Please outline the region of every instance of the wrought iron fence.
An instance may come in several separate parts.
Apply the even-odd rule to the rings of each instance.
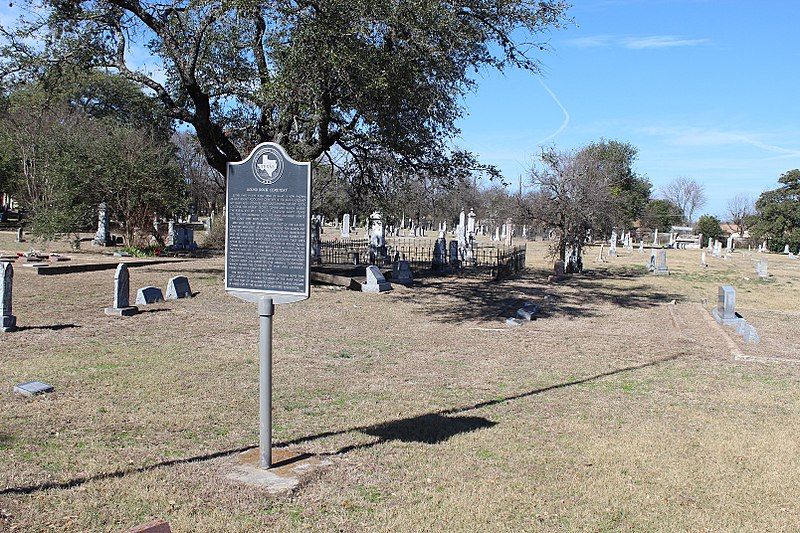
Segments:
[[[320,243],[322,264],[343,265],[369,264],[373,262],[379,265],[389,264],[396,260],[406,260],[414,270],[429,270],[434,262],[435,245],[436,241],[431,239],[410,239],[394,238],[387,240],[385,257],[371,257],[369,243],[367,239],[349,239],[333,241],[324,241]],[[526,244],[511,247],[487,245],[476,246],[471,264],[463,264],[459,261],[451,261],[449,246],[444,250],[449,269],[491,268],[493,277],[503,277],[512,276],[525,269]]]

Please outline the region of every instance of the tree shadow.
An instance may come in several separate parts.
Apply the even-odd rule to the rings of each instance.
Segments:
[[[395,297],[412,302],[420,307],[435,320],[447,323],[458,323],[468,320],[499,320],[514,316],[517,310],[528,302],[536,303],[540,308],[538,318],[547,318],[557,316],[588,317],[600,315],[598,308],[609,304],[617,307],[645,309],[655,307],[672,300],[682,300],[684,295],[659,290],[642,281],[621,286],[615,285],[615,281],[624,280],[633,282],[649,274],[634,268],[619,272],[588,271],[571,276],[560,282],[551,284],[544,282],[550,272],[542,269],[529,269],[520,277],[499,281],[494,281],[472,278],[428,278],[418,290],[406,293],[397,293]]]
[[[481,417],[469,417],[451,416],[470,411],[514,401],[556,390],[592,382],[606,377],[660,365],[678,359],[679,354],[644,363],[620,368],[574,380],[555,384],[499,398],[441,410],[407,418],[370,425],[323,432],[274,443],[274,447],[284,447],[306,443],[330,437],[359,433],[379,437],[376,441],[363,444],[348,445],[331,452],[324,452],[318,455],[341,455],[351,451],[369,448],[388,441],[417,442],[428,444],[438,444],[456,435],[494,426],[498,424]],[[60,482],[51,482],[35,485],[8,487],[0,490],[0,496],[8,494],[23,495],[54,489],[71,489],[91,481],[120,478],[130,474],[141,473],[169,466],[207,461],[252,450],[258,446],[247,446],[170,460],[143,466],[78,477]]]
[[[80,328],[81,326],[71,323],[69,324],[43,325],[31,326],[17,326],[17,331],[36,330],[46,330],[57,331],[67,329]]]

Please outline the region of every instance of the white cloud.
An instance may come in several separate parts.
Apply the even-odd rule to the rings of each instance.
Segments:
[[[712,41],[707,38],[686,38],[681,36],[667,35],[642,36],[638,37],[630,36],[599,35],[570,39],[565,42],[569,45],[582,48],[611,47],[621,47],[635,50],[678,47],[697,46],[710,43]]]

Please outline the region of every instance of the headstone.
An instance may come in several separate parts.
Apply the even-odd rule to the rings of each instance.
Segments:
[[[650,262],[649,270],[656,275],[669,275],[669,271],[667,267],[666,249],[659,249],[654,251],[651,255]]]
[[[138,305],[146,305],[158,302],[164,302],[163,292],[160,288],[151,286],[141,288],[137,291],[137,295],[135,303]]]
[[[643,238],[641,241],[640,239],[639,250],[639,254],[642,255],[644,254],[644,243]]]
[[[783,253],[788,255],[790,252],[789,244],[786,244],[784,249]]]
[[[98,205],[98,229],[92,243],[101,246],[107,246],[111,245],[111,236],[109,230],[109,218],[107,205],[104,202]]]
[[[168,281],[166,291],[166,300],[175,300],[183,298],[193,298],[188,279],[184,276],[175,276]]]
[[[452,240],[449,244],[449,264],[457,268],[460,266],[460,259],[458,241]]]
[[[504,230],[505,235],[504,240],[505,238],[505,246],[510,247],[513,245],[513,223],[511,218],[507,218],[505,226],[505,232]]]
[[[755,269],[758,276],[762,279],[766,279],[769,277],[768,270],[768,262],[764,259],[760,259],[756,265]]]
[[[718,292],[717,311],[722,319],[731,319],[736,318],[735,307],[735,290],[733,286],[729,285],[723,285],[719,287]]]
[[[562,260],[556,260],[554,263],[554,275],[560,277],[564,276],[565,274],[565,262]]]
[[[658,229],[656,228],[654,232],[653,245],[656,246],[658,245]]]
[[[435,271],[441,271],[447,268],[447,243],[445,235],[443,231],[440,231],[439,236],[434,245],[432,266]]]
[[[394,262],[392,273],[391,282],[401,284],[405,286],[409,286],[413,285],[413,275],[408,261],[402,260]]]
[[[597,261],[600,262],[605,263],[606,259],[604,255],[604,245],[602,242],[601,244]]]
[[[706,256],[706,252],[704,251],[702,251],[701,256],[701,266],[706,267],[708,266]]]
[[[17,230],[16,238],[16,242],[18,243],[25,242],[24,236],[24,232],[23,227],[20,226]]]
[[[392,289],[391,285],[385,278],[377,266],[371,265],[366,268],[366,283],[361,286],[362,292],[384,292]]]
[[[617,235],[616,230],[612,230],[612,232],[610,240],[609,253],[609,257],[616,257],[617,255]]]
[[[476,214],[472,208],[467,216],[467,233],[474,236],[476,233]]]
[[[500,241],[500,228],[498,225],[495,230],[495,234],[493,240],[494,241]]]
[[[768,251],[767,240],[764,240],[762,246],[762,250],[765,254]]]
[[[54,387],[46,383],[39,381],[30,381],[17,385],[13,387],[13,393],[25,396],[32,396],[46,393],[54,392]]]
[[[518,319],[530,321],[535,319],[539,312],[538,306],[534,303],[528,302],[519,309],[517,310],[516,317]]]
[[[734,245],[734,240],[732,235],[727,238],[726,247],[728,255],[729,254],[733,251]]]
[[[387,254],[386,249],[385,232],[384,223],[381,215],[378,211],[374,211],[369,219],[371,228],[370,237],[370,253],[376,257],[385,258]]]
[[[105,314],[112,316],[130,316],[134,315],[138,312],[138,308],[134,306],[130,306],[129,297],[129,271],[127,265],[120,263],[116,270],[114,280],[114,295],[113,306],[105,309]]]
[[[321,251],[321,230],[322,220],[320,216],[312,216],[311,219],[310,242],[310,264],[319,264],[322,262]]]
[[[341,238],[346,239],[350,239],[350,215],[347,213],[343,215],[341,231]]]
[[[16,330],[16,318],[12,313],[13,270],[13,265],[9,262],[0,262],[0,331],[5,332],[10,332]]]

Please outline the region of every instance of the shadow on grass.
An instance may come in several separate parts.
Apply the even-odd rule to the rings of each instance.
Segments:
[[[459,323],[465,320],[503,319],[514,315],[528,300],[540,305],[539,319],[554,316],[587,317],[598,315],[597,306],[608,304],[624,308],[651,308],[673,300],[683,300],[683,295],[659,290],[645,282],[636,280],[650,275],[646,270],[633,268],[620,271],[588,271],[568,278],[556,284],[549,284],[545,281],[550,272],[542,269],[528,269],[525,274],[517,278],[496,282],[473,279],[426,279],[422,290],[396,296],[417,304],[435,320],[448,323]],[[621,280],[631,281],[621,286],[612,282]],[[571,290],[558,290],[560,286]],[[426,299],[425,294],[434,296]]]
[[[276,447],[282,447],[300,444],[325,438],[353,433],[360,433],[378,437],[378,440],[364,444],[349,445],[332,452],[326,452],[318,455],[340,455],[356,450],[369,448],[382,443],[394,440],[432,444],[440,443],[455,435],[491,427],[498,424],[481,417],[470,417],[452,416],[470,411],[518,400],[556,390],[592,382],[603,378],[656,366],[678,359],[679,355],[659,359],[638,365],[629,366],[512,395],[467,405],[450,408],[413,417],[382,423],[319,433],[272,444]],[[141,473],[165,467],[211,460],[247,451],[257,446],[246,446],[191,457],[174,459],[135,468],[124,469],[111,472],[77,477],[70,480],[33,485],[10,487],[0,490],[0,495],[14,494],[23,495],[48,490],[71,489],[91,481],[120,478],[130,474]]]
[[[35,326],[18,326],[16,331],[37,330],[48,330],[57,331],[67,329],[80,328],[81,326],[74,324],[70,323],[70,324],[43,325]]]

